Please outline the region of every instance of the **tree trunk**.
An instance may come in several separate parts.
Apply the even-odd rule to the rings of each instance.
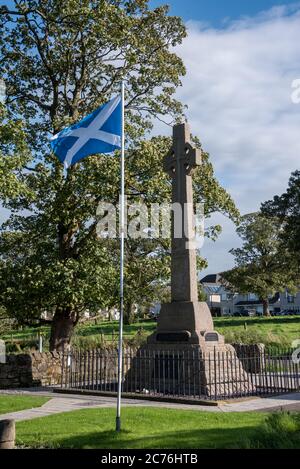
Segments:
[[[264,299],[262,300],[263,308],[263,316],[268,317],[272,316],[271,315],[269,309],[269,301],[268,299]]]
[[[53,319],[51,327],[51,332],[49,346],[50,351],[60,351],[67,350],[70,344],[70,342],[76,323],[76,314],[69,308],[57,308],[55,313]]]
[[[134,321],[133,306],[131,303],[128,303],[124,305],[124,324],[129,325],[133,323]]]

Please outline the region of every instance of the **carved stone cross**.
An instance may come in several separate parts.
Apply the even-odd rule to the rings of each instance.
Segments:
[[[181,214],[177,212],[173,214],[172,223],[171,287],[171,295],[172,301],[198,301],[197,282],[196,255],[195,249],[189,245],[189,240],[193,239],[194,235],[194,225],[192,177],[193,172],[201,163],[201,151],[193,147],[190,142],[190,131],[188,123],[173,126],[173,145],[163,162],[165,171],[172,177],[172,203],[177,205],[180,209]]]

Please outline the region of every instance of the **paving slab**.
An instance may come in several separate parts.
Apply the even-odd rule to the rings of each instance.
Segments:
[[[5,390],[0,391],[0,395],[30,395],[50,397],[49,401],[40,407],[0,415],[0,419],[12,418],[17,421],[28,420],[40,417],[87,408],[107,408],[116,406],[116,397],[60,394],[53,392],[48,388],[26,388],[28,389]],[[217,412],[233,412],[268,411],[284,409],[289,410],[300,410],[300,393],[279,395],[265,398],[257,397],[235,401],[220,402],[217,406],[212,407],[210,406],[185,404],[166,402],[157,402],[146,400],[124,399],[122,401],[123,406],[146,407],[155,407],[196,411]]]
[[[219,404],[223,412],[231,412],[233,411],[238,412],[261,411],[266,411],[272,409],[284,409],[292,405],[297,407],[300,403],[300,393],[292,393],[278,396],[271,396],[263,398],[260,397],[239,402],[227,402]]]

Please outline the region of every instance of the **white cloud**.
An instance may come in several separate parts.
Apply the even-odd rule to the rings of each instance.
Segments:
[[[293,81],[300,77],[300,4],[291,7],[277,7],[254,18],[246,18],[233,22],[226,21],[224,29],[213,29],[194,22],[188,22],[189,36],[178,50],[184,61],[188,72],[183,81],[183,86],[178,92],[178,97],[189,107],[187,114],[193,133],[201,137],[204,148],[210,153],[218,178],[233,196],[242,213],[258,210],[261,202],[285,191],[290,173],[299,167],[300,145],[300,105],[293,104],[291,98]],[[238,242],[233,225],[226,222],[224,233],[217,243],[206,243],[202,252],[209,258],[209,272],[217,271],[233,266],[232,256],[226,253]]]

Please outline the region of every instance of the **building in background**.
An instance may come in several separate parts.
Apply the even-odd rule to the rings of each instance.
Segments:
[[[242,294],[228,290],[222,283],[221,274],[212,274],[206,276],[200,281],[207,298],[206,301],[211,311],[213,316],[219,316],[244,315],[246,316],[263,315],[263,306],[260,299],[254,293]],[[271,314],[280,314],[289,313],[300,314],[300,291],[295,295],[289,293],[287,289],[283,292],[279,292],[269,298],[270,307],[269,307]]]

